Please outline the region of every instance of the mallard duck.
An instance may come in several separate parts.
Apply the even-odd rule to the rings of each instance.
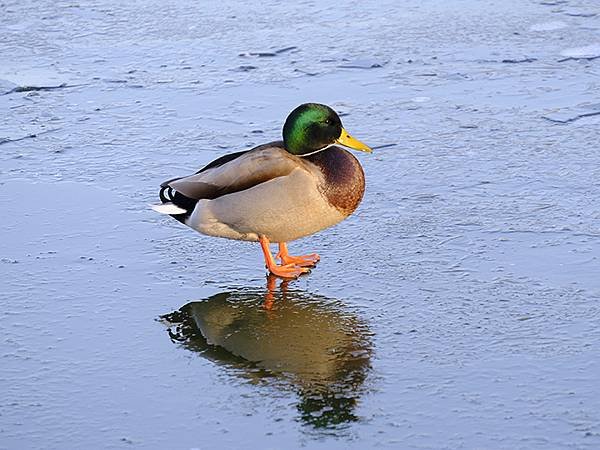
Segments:
[[[267,270],[272,274],[284,278],[295,278],[306,272],[321,259],[316,253],[299,256],[289,255],[287,242],[310,235],[341,222],[355,211],[362,199],[365,187],[364,172],[357,159],[349,152],[332,144],[339,144],[359,151],[372,152],[369,147],[348,134],[335,111],[324,104],[308,103],[299,106],[289,114],[283,127],[283,140],[264,144],[249,150],[225,155],[213,161],[192,175],[169,180],[161,184],[159,196],[163,204],[152,206],[156,211],[169,215],[199,232],[206,235],[261,243]],[[274,258],[270,250],[270,242],[279,243],[279,251]],[[282,264],[276,264],[276,257]]]

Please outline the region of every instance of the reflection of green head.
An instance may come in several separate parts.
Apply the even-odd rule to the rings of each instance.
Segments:
[[[241,290],[233,293],[221,293],[204,300],[187,304],[179,310],[161,318],[170,326],[169,332],[172,339],[204,357],[236,369],[233,373],[258,381],[265,379],[269,386],[291,386],[299,393],[300,399],[297,407],[304,422],[317,428],[334,426],[343,423],[358,420],[353,411],[358,399],[362,395],[364,382],[370,369],[371,342],[369,330],[363,322],[345,308],[339,301],[295,291],[275,295],[272,310],[264,310],[265,291]],[[279,381],[274,383],[273,376]]]
[[[302,420],[306,423],[318,428],[327,428],[346,423],[358,421],[359,417],[355,415],[354,410],[358,400],[362,392],[361,386],[367,374],[369,368],[368,361],[364,368],[354,373],[354,381],[338,383],[325,389],[304,390],[300,392],[301,400],[297,406]]]

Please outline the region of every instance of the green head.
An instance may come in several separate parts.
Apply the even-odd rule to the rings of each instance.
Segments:
[[[291,112],[287,118],[283,128],[284,145],[288,152],[299,156],[315,152],[335,143],[340,144],[358,150],[372,152],[369,147],[349,135],[344,129],[340,119],[334,110],[324,104],[307,103],[299,106]]]

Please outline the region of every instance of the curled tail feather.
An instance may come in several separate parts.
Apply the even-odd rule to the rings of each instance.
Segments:
[[[151,208],[158,213],[170,215],[182,223],[191,215],[197,203],[197,200],[188,197],[174,190],[168,183],[175,180],[170,180],[170,181],[163,183],[159,192],[159,197],[162,203],[158,205],[151,205]]]

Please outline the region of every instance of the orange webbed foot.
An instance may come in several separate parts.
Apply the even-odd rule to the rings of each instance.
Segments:
[[[314,267],[319,262],[320,258],[319,254],[314,253],[306,255],[293,256],[291,255],[282,255],[280,251],[276,256],[276,258],[279,258],[283,264],[294,264],[300,267]]]
[[[319,254],[314,253],[305,255],[293,256],[289,254],[286,243],[279,243],[279,251],[276,256],[276,258],[279,258],[283,264],[294,264],[301,267],[313,267],[319,262],[320,258]]]
[[[305,273],[307,273],[311,270],[293,263],[286,263],[278,265],[272,255],[269,248],[269,240],[264,236],[260,236],[259,240],[264,256],[266,266],[270,274],[283,278],[290,279],[294,279]]]
[[[270,267],[266,266],[271,274],[283,278],[297,278],[303,274],[311,271],[307,268],[303,267],[293,264],[288,264],[278,265],[276,264]]]

